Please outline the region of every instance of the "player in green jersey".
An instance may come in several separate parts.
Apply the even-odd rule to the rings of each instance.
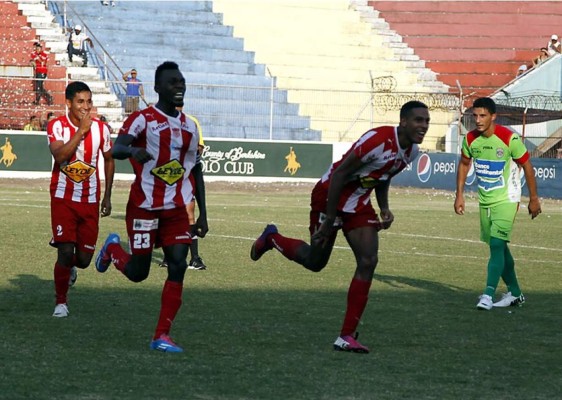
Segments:
[[[535,177],[529,154],[519,135],[505,127],[495,123],[496,115],[496,105],[492,98],[478,98],[473,104],[473,113],[476,129],[469,132],[464,138],[457,176],[457,189],[454,207],[456,214],[463,215],[465,210],[464,187],[472,160],[477,180],[480,211],[480,239],[490,246],[490,256],[487,269],[487,281],[484,293],[480,297],[476,308],[489,311],[494,307],[504,307],[522,305],[525,300],[518,283],[514,267],[514,260],[508,247],[515,217],[518,209],[521,196],[521,183],[520,170],[523,170],[529,193],[528,211],[533,219],[541,213],[541,208],[537,190]],[[501,276],[509,291],[495,304],[493,298]]]

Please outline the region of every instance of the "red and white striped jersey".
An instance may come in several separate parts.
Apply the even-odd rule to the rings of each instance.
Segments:
[[[185,207],[194,197],[194,184],[190,179],[190,172],[195,164],[199,138],[196,124],[182,113],[175,117],[169,116],[152,106],[143,110],[135,112],[126,120],[118,135],[131,135],[135,138],[131,146],[143,148],[155,158],[142,165],[131,157],[130,161],[135,175],[135,179],[131,187],[130,200],[137,207],[150,210],[158,210]]]
[[[360,137],[343,156],[341,160],[334,162],[320,180],[327,194],[333,172],[352,151],[364,164],[344,186],[338,205],[338,210],[348,213],[355,213],[370,202],[370,194],[379,182],[386,181],[390,179],[401,171],[416,158],[419,152],[418,144],[414,144],[406,149],[401,149],[398,140],[397,127],[384,126],[370,129]]]
[[[111,150],[112,145],[108,128],[103,122],[96,118],[92,118],[92,124],[90,130],[80,143],[75,153],[70,160],[62,165],[54,162],[50,187],[50,192],[52,197],[83,203],[96,203],[100,201],[100,184],[98,166],[100,151],[107,152]],[[58,141],[67,143],[75,134],[79,127],[73,125],[69,118],[65,115],[52,120],[47,127],[48,144]]]

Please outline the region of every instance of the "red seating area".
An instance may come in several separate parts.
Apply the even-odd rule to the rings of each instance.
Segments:
[[[28,77],[12,77],[0,76],[0,129],[21,129],[28,122],[31,115],[35,115],[40,118],[45,116],[48,111],[52,111],[59,115],[65,112],[64,99],[66,68],[55,64],[55,56],[51,52],[49,56],[48,69],[49,67],[48,79],[60,79],[60,81],[47,81],[44,86],[53,96],[54,102],[53,106],[48,106],[43,99],[41,105],[34,105],[35,95],[33,88],[33,80]],[[34,49],[33,44],[38,38],[34,29],[30,27],[25,16],[20,13],[16,3],[2,1],[0,5],[0,14],[2,18],[0,22],[0,66],[6,67],[19,66],[30,66],[29,56]],[[43,49],[48,52],[48,48]]]
[[[562,35],[562,2],[538,1],[392,1],[369,1],[368,4],[380,12],[380,17],[385,19],[392,30],[396,31],[433,72],[438,73],[438,79],[451,87],[451,92],[458,92],[456,81],[459,80],[465,94],[476,92],[472,97],[488,95],[515,78],[518,67],[522,64],[532,66],[532,59],[539,54],[539,49],[547,44],[552,34]]]

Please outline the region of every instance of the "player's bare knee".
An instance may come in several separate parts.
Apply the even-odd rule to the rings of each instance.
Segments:
[[[358,264],[358,268],[365,270],[372,270],[374,271],[378,263],[378,255],[374,254],[376,255],[363,256],[358,258],[357,262]]]
[[[66,266],[70,268],[72,266],[74,255],[72,251],[60,251],[60,249],[57,255],[57,263],[60,265]]]
[[[149,271],[146,271],[143,270],[139,271],[132,271],[134,272],[127,271],[127,278],[133,282],[138,283],[143,281],[146,280],[149,275]]]

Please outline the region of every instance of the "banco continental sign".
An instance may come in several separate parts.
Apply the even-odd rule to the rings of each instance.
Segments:
[[[10,168],[16,159],[17,161],[17,155],[13,152],[13,148],[11,143],[8,137],[6,137],[5,140],[5,144],[1,146],[0,145],[0,150],[2,153],[2,158],[0,159],[0,163],[3,163],[6,167]]]

